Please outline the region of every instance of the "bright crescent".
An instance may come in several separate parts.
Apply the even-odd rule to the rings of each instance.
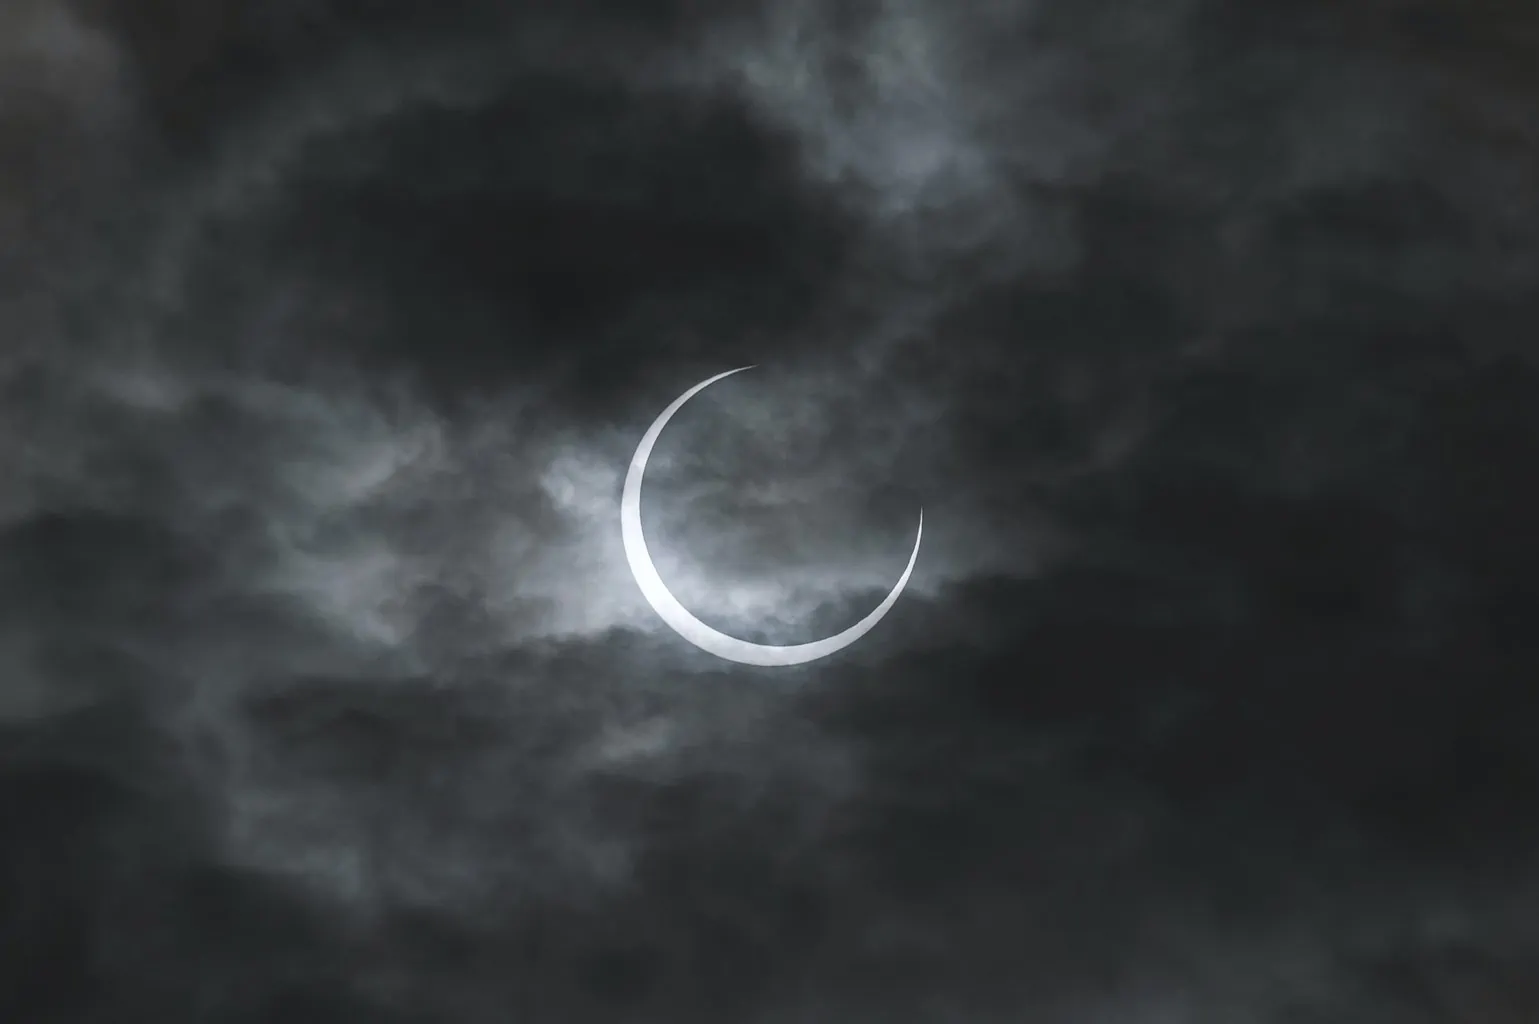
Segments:
[[[662,619],[686,640],[705,651],[732,662],[760,666],[788,666],[801,664],[832,655],[868,633],[892,608],[910,578],[922,540],[923,514],[920,510],[919,531],[907,565],[897,583],[876,608],[849,628],[826,638],[802,644],[778,646],[753,643],[724,634],[696,618],[669,591],[654,566],[643,534],[640,510],[641,488],[647,461],[659,435],[670,419],[690,398],[714,382],[752,367],[748,366],[720,373],[692,387],[666,408],[645,433],[632,458],[623,489],[621,505],[622,537],[628,563],[644,596]]]

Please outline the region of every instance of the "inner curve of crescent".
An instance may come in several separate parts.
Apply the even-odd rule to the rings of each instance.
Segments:
[[[923,513],[920,509],[919,528],[908,563],[896,584],[875,609],[849,628],[823,639],[795,645],[768,645],[745,641],[720,632],[695,617],[669,591],[655,568],[643,534],[640,510],[641,489],[647,461],[658,437],[671,418],[689,399],[714,382],[754,367],[746,366],[718,374],[692,387],[666,408],[645,433],[632,458],[624,485],[621,504],[622,537],[627,560],[643,595],[666,624],[698,648],[732,662],[760,666],[791,666],[827,657],[848,646],[869,632],[892,608],[911,576],[922,539]]]

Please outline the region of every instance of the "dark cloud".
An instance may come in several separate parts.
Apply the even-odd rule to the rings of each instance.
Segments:
[[[35,3],[0,19],[0,220],[6,225],[0,544],[0,1012],[19,1021],[507,1020],[1499,1022],[1531,1020],[1539,1008],[1534,857],[1539,796],[1534,655],[1539,374],[1533,355],[1536,220],[1527,16],[1493,3],[1071,5],[577,3],[544,10],[478,3]],[[748,638],[795,643],[854,623],[900,572],[920,505],[927,528],[915,578],[887,620],[839,657],[787,670],[747,670],[686,647],[649,610],[625,567],[617,520],[622,470],[650,418],[693,381],[752,362],[681,410],[653,454],[646,522],[662,575],[704,620]]]

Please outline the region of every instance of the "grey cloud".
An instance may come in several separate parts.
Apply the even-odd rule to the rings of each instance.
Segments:
[[[1072,220],[1060,206],[1036,201],[1022,183],[1053,187],[1091,175],[1108,136],[1101,128],[1090,130],[1049,96],[1067,91],[1081,72],[1052,47],[1025,47],[1008,66],[977,61],[977,40],[993,31],[1024,40],[1035,13],[1029,6],[996,6],[959,19],[941,5],[914,3],[874,5],[855,14],[838,5],[805,3],[776,6],[749,30],[722,33],[701,73],[743,93],[770,121],[788,126],[801,140],[808,172],[840,188],[850,201],[877,220],[879,243],[925,265],[958,249],[987,258],[994,273],[1009,274],[1024,264],[1044,273],[1071,267],[1079,255]]]
[[[0,541],[0,815],[6,883],[31,895],[0,929],[0,1002],[14,1019],[723,1020],[1402,1021],[1533,1016],[1531,685],[1535,377],[1527,337],[1533,232],[1520,140],[1492,138],[1433,97],[1484,105],[1496,86],[1355,33],[1357,13],[1184,4],[1152,11],[1045,4],[736,7],[662,3],[565,14],[338,4],[210,7],[204,29],[155,41],[153,13],[53,23],[83,34],[24,72],[93,110],[108,82],[135,81],[117,192],[86,173],[79,199],[45,209],[36,176],[14,192],[52,240],[5,319],[33,348],[6,370],[4,536]],[[859,614],[899,569],[919,504],[927,511],[920,572],[880,632],[839,660],[778,674],[739,671],[684,648],[651,615],[624,569],[616,519],[620,474],[650,417],[695,380],[750,361],[761,365],[687,407],[659,446],[647,520],[670,583],[723,625],[788,637]]]

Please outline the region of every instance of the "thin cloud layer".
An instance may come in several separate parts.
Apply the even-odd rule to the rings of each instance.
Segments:
[[[1513,117],[1532,90],[1503,40],[1526,38],[1522,17],[1470,4],[1427,31],[1431,5],[996,5],[583,3],[540,13],[456,3],[22,4],[0,16],[0,148],[23,155],[0,182],[8,242],[0,468],[0,873],[21,899],[0,920],[0,1007],[10,1019],[1000,1021],[1520,1021],[1535,1011],[1533,686],[1535,400],[1533,139]],[[697,380],[752,363],[681,410],[659,444],[647,482],[647,532],[669,585],[709,623],[771,643],[805,640],[857,620],[897,578],[923,506],[926,544],[905,597],[875,632],[838,658],[782,672],[743,670],[688,648],[651,614],[623,563],[617,499],[633,445],[660,409]]]

